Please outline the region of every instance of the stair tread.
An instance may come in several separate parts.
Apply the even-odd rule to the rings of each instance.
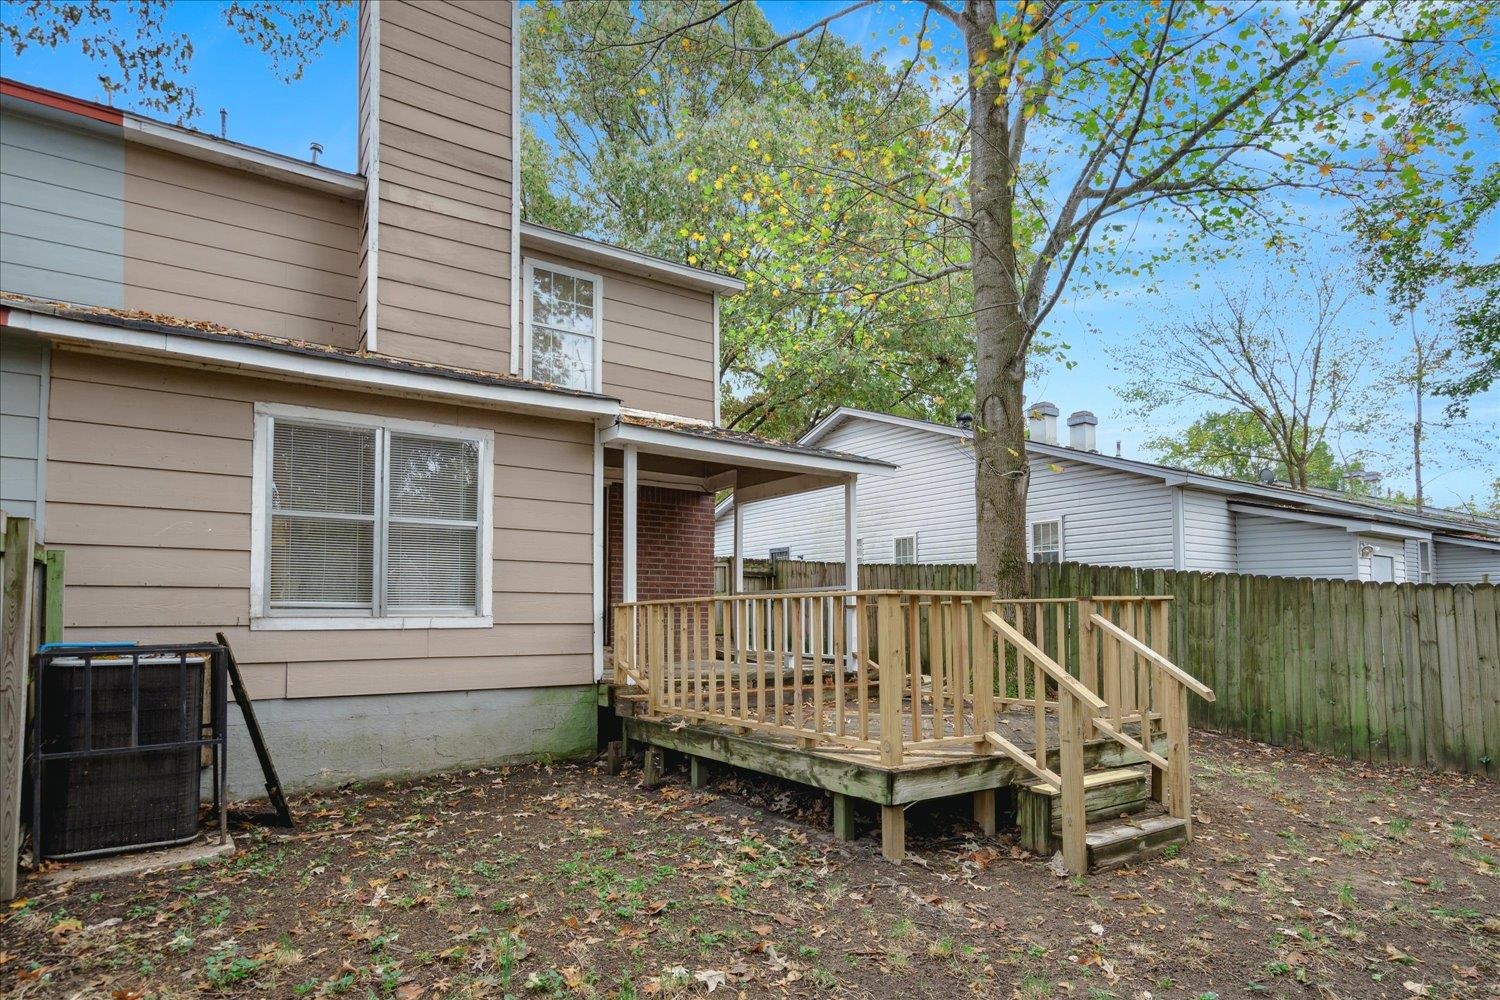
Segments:
[[[1135,780],[1144,780],[1147,775],[1146,771],[1133,767],[1114,769],[1090,772],[1084,776],[1084,787],[1086,791],[1092,789]],[[1049,782],[1038,781],[1028,787],[1033,791],[1043,795],[1059,795],[1058,788]]]
[[[1139,821],[1115,823],[1087,831],[1086,840],[1089,848],[1100,848],[1166,831],[1175,828],[1185,830],[1187,824],[1184,819],[1168,816],[1153,816]]]

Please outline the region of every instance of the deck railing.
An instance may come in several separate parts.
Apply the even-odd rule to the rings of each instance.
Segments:
[[[1170,597],[1002,600],[984,592],[822,590],[746,594],[624,604],[615,608],[615,681],[643,692],[645,715],[718,725],[793,742],[868,754],[888,767],[928,753],[1002,753],[1060,796],[1065,862],[1075,871],[1086,865],[1084,792],[1085,744],[1096,739],[1114,740],[1151,765],[1151,793],[1175,816],[1189,822],[1187,693],[1212,699],[1213,693],[1168,658]]]

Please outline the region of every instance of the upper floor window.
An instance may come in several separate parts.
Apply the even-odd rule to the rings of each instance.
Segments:
[[[917,562],[917,536],[913,535],[899,536],[894,539],[894,557],[893,561],[897,564],[913,564]]]
[[[1061,562],[1062,548],[1062,532],[1060,519],[1033,522],[1031,527],[1032,559],[1037,562],[1056,563]]]
[[[262,404],[257,410],[252,590],[257,627],[310,628],[485,625],[490,612],[490,493],[492,432]]]
[[[525,268],[526,297],[526,375],[531,378],[574,389],[598,392],[601,384],[602,304],[602,281],[599,276],[555,265],[528,261]]]

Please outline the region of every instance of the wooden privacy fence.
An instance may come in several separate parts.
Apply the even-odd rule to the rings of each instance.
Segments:
[[[1095,594],[1164,595],[1174,598],[1169,656],[1217,692],[1217,701],[1192,700],[1193,725],[1239,735],[1275,745],[1314,749],[1358,760],[1389,761],[1500,778],[1500,588],[1487,584],[1384,584],[1064,564],[1032,564],[1031,589],[1034,597],[1087,597]],[[921,565],[870,564],[861,567],[861,588],[973,590],[976,582],[972,564]],[[784,561],[746,564],[746,591],[832,586],[843,582],[843,563]]]

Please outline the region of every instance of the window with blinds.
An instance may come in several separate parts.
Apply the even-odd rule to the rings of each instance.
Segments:
[[[893,561],[897,564],[915,564],[917,560],[917,535],[908,535],[906,536],[898,536],[894,539],[893,548]]]
[[[383,616],[410,615],[473,615],[482,612],[482,444],[474,439],[408,433],[387,427],[329,424],[276,417],[271,421],[266,594],[270,613]]]
[[[1061,521],[1057,519],[1033,522],[1031,527],[1032,555],[1033,562],[1056,563],[1061,562]]]
[[[533,264],[527,264],[528,305],[527,316],[529,371],[532,378],[565,387],[596,392],[600,348],[599,339],[599,313],[600,283],[597,276]]]

